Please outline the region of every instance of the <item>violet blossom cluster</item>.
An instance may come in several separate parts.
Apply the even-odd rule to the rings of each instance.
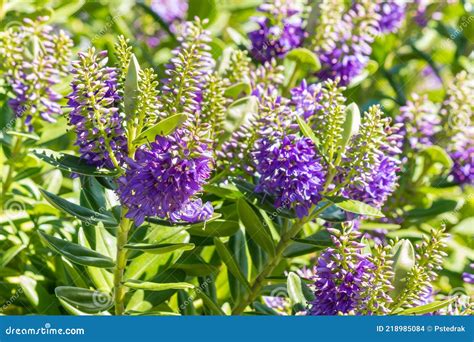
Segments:
[[[297,216],[300,218],[307,216],[312,205],[316,204],[321,200],[323,188],[325,180],[325,171],[322,167],[320,157],[316,156],[315,146],[309,138],[303,137],[301,138],[293,134],[284,135],[276,134],[274,136],[260,139],[255,142],[255,146],[252,153],[256,171],[260,177],[254,191],[267,193],[275,197],[275,208],[284,207],[288,202],[295,211]]]
[[[392,33],[397,31],[400,27],[405,17],[406,9],[406,3],[402,0],[392,0],[388,1],[382,1],[376,5],[376,9],[375,10],[379,16],[378,24],[379,30],[383,33]]]
[[[214,166],[214,156],[212,150],[212,141],[208,138],[209,122],[202,121],[209,113],[201,113],[210,106],[201,106],[206,84],[211,81],[208,77],[214,65],[214,61],[209,53],[209,33],[203,29],[201,21],[187,22],[179,40],[181,44],[173,52],[173,57],[165,72],[169,77],[164,83],[159,99],[161,120],[176,114],[184,114],[188,117],[174,132],[166,136],[156,135],[155,140],[146,145],[139,147],[132,159],[127,157],[127,166],[124,176],[119,179],[118,193],[122,202],[128,209],[127,217],[132,218],[138,226],[149,216],[157,217],[175,222],[194,222],[208,220],[214,212],[211,203],[203,203],[197,196],[208,179]]]
[[[269,61],[273,58],[282,58],[291,50],[301,46],[305,37],[305,32],[303,28],[303,21],[301,17],[301,10],[295,2],[284,0],[279,0],[275,1],[268,1],[261,5],[258,9],[264,15],[253,18],[258,27],[257,29],[249,33],[249,37],[252,43],[251,54],[256,61],[263,62]]]
[[[69,115],[69,122],[74,128],[77,138],[75,143],[79,148],[81,158],[92,165],[109,168],[115,168],[122,164],[127,153],[127,140],[124,127],[124,115],[120,112],[119,105],[120,98],[117,81],[117,68],[106,67],[107,59],[107,52],[103,51],[97,54],[92,47],[85,53],[79,53],[79,60],[74,62],[72,73],[74,78],[71,84],[72,92],[69,96],[68,106],[72,109]]]
[[[6,79],[11,86],[13,97],[8,102],[15,115],[23,118],[23,123],[29,131],[34,131],[35,125],[38,129],[41,123],[38,119],[51,123],[56,121],[56,117],[61,114],[61,107],[58,101],[63,98],[54,88],[66,74],[68,64],[71,53],[72,41],[64,31],[55,32],[52,26],[45,24],[49,19],[48,17],[40,17],[35,21],[25,17],[23,26],[9,28],[0,34],[0,55],[2,59],[2,66],[0,66],[0,75]]]
[[[369,299],[366,293],[366,289],[372,286],[374,274],[375,266],[363,251],[364,245],[356,242],[353,236],[356,232],[345,233],[341,239],[341,232],[336,229],[329,228],[328,230],[332,233],[331,238],[335,247],[326,249],[319,257],[314,270],[313,285],[315,298],[311,303],[307,312],[308,315],[325,315],[356,314],[366,309],[366,305]]]
[[[174,133],[165,137],[157,136],[155,141],[148,146],[144,146],[137,151],[133,160],[127,159],[128,167],[125,176],[119,179],[118,193],[122,202],[128,209],[127,217],[134,219],[136,225],[141,225],[147,216],[155,216],[175,222],[182,221],[190,222],[203,221],[211,217],[213,213],[213,209],[210,203],[203,204],[201,200],[193,198],[202,188],[211,173],[213,160],[212,153],[206,144],[199,144],[194,147],[194,156],[188,152],[189,145],[184,136],[190,133],[185,130],[179,130]]]
[[[321,80],[330,79],[340,79],[340,84],[344,86],[349,84],[351,80],[360,74],[367,64],[372,50],[371,45],[379,30],[378,24],[379,16],[376,11],[375,3],[368,1],[357,2],[343,15],[341,20],[334,29],[333,35],[334,37],[330,42],[326,42],[317,46],[315,52],[318,56],[322,66],[317,75]]]

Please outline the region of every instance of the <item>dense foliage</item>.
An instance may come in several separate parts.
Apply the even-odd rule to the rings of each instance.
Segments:
[[[53,1],[41,0],[24,5],[14,1],[0,2],[0,121],[1,131],[0,298],[3,314],[146,315],[364,315],[415,314],[472,315],[474,287],[474,12],[470,1],[269,0],[265,2],[252,0]]]

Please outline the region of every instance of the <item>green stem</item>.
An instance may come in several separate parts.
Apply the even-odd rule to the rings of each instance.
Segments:
[[[285,231],[281,236],[281,239],[276,248],[275,256],[269,260],[263,269],[256,278],[251,287],[251,289],[240,303],[233,309],[232,314],[237,315],[241,314],[249,304],[251,304],[258,296],[265,283],[267,277],[270,276],[273,271],[282,259],[283,253],[289,245],[294,237],[299,233],[306,223],[310,221],[332,204],[328,203],[315,211],[311,210],[312,214],[306,217],[301,220],[297,220],[290,229]]]
[[[122,315],[124,311],[124,306],[125,299],[126,289],[123,285],[123,277],[127,262],[127,251],[124,247],[128,240],[128,234],[132,225],[131,221],[125,217],[127,210],[125,207],[123,211],[119,228],[117,235],[117,245],[116,264],[114,272],[114,292],[115,314],[118,315]]]
[[[22,139],[20,136],[16,137],[16,141],[11,152],[11,156],[12,156],[11,160],[12,164],[8,166],[7,167],[6,177],[5,178],[2,185],[2,200],[11,185],[13,178],[14,169],[13,164],[15,161],[14,159],[21,150]]]

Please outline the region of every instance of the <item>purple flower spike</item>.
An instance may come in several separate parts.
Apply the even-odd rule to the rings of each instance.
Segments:
[[[378,16],[374,9],[374,5],[367,1],[367,6],[357,3],[344,15],[335,33],[336,37],[332,43],[316,52],[320,60],[322,66],[317,75],[322,80],[330,79],[334,80],[340,78],[340,85],[345,86],[349,84],[356,76],[360,75],[367,64],[372,51],[371,44],[378,33]]]
[[[379,23],[378,21],[380,32],[385,33],[396,32],[400,27],[402,23],[405,16],[406,6],[402,1],[390,0],[392,1],[385,1],[381,3],[376,5],[376,11],[380,16]]]
[[[173,221],[180,221],[193,222],[205,220],[212,216],[213,212],[211,205],[207,203],[203,205],[201,201],[193,198],[198,192],[202,191],[202,187],[210,175],[213,161],[212,155],[205,143],[196,147],[197,153],[190,155],[188,143],[183,138],[188,132],[184,130],[179,130],[174,133],[165,137],[157,136],[155,142],[151,143],[149,147],[142,147],[135,153],[135,160],[129,160],[125,176],[119,179],[119,187],[118,191],[121,201],[129,210],[127,217],[134,219],[137,225],[142,224],[146,216],[155,216]]]
[[[474,185],[474,146],[467,146],[460,146],[459,149],[449,154],[450,155],[454,163],[451,173],[456,183],[461,184],[467,184]]]
[[[93,165],[110,168],[115,168],[114,157],[118,164],[122,164],[127,153],[127,140],[123,125],[123,119],[119,109],[120,98],[117,88],[117,70],[105,66],[107,52],[96,54],[92,48],[88,52],[79,54],[79,61],[74,62],[72,73],[74,77],[72,84],[72,92],[69,96],[68,106],[72,108],[69,117],[69,123],[73,126],[77,136],[75,145],[79,146],[79,150],[82,159]],[[113,151],[113,158],[109,152]]]
[[[319,159],[316,154],[314,145],[308,137],[300,138],[294,135],[278,136],[271,140],[268,138],[262,138],[257,141],[252,156],[255,163],[256,170],[260,175],[260,179],[254,191],[267,193],[276,197],[275,207],[280,208],[294,208],[298,217],[301,218],[308,215],[310,207],[320,201],[324,185],[325,173]]]
[[[314,278],[315,298],[308,312],[309,315],[337,315],[341,313],[346,314],[354,310],[362,310],[364,305],[364,298],[360,298],[365,287],[370,286],[371,273],[375,266],[362,254],[356,254],[351,256],[351,263],[350,268],[342,266],[344,256],[340,255],[336,250],[329,248],[319,257]]]
[[[305,37],[305,32],[303,28],[303,22],[300,16],[300,10],[292,6],[291,2],[277,0],[274,4],[265,3],[258,8],[266,15],[258,17],[254,19],[259,28],[249,33],[249,37],[252,43],[251,53],[255,60],[263,63],[269,61],[274,57],[283,58],[287,53],[293,49],[301,46]]]

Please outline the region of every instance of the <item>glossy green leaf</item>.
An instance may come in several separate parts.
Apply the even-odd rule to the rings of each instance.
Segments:
[[[179,249],[172,252],[163,254],[151,254],[145,253],[133,259],[128,266],[125,273],[125,279],[139,279],[150,280],[160,273],[173,266],[183,253],[183,249]],[[183,243],[189,243],[189,235],[184,227],[169,227],[150,225],[147,230],[146,243],[154,244]]]
[[[215,315],[222,315],[224,316],[225,314],[219,306],[208,296],[203,292],[205,291],[195,291],[197,296],[202,299],[204,305]]]
[[[297,48],[290,51],[284,58],[295,62],[297,66],[303,69],[308,72],[314,72],[318,71],[321,67],[320,61],[316,55],[311,51],[305,48]]]
[[[330,235],[326,230],[322,230],[305,238],[292,238],[293,243],[284,251],[283,256],[288,257],[292,257],[304,255],[317,251],[322,250],[333,245]]]
[[[194,224],[187,230],[191,235],[205,237],[221,237],[230,236],[236,233],[239,228],[239,222],[220,219],[210,222]]]
[[[37,280],[31,277],[22,274],[19,278],[19,283],[23,292],[23,293],[33,307],[34,307],[38,314],[49,315],[59,315],[60,313],[57,301],[55,297],[51,295],[45,287]]]
[[[261,246],[269,255],[274,256],[275,254],[275,246],[272,238],[268,230],[263,225],[259,216],[255,212],[252,208],[244,199],[240,199],[237,203],[237,209],[240,218],[247,232],[257,244]]]
[[[314,133],[310,126],[306,123],[302,117],[298,115],[296,118],[297,121],[302,133],[307,137],[311,139],[315,146],[320,146],[320,142],[319,140]]]
[[[20,132],[9,130],[5,132],[9,135],[20,137],[26,139],[31,139],[37,141],[40,139],[39,136],[33,133],[27,132]]]
[[[132,244],[126,244],[124,247],[131,250],[138,250],[146,253],[155,254],[162,254],[169,253],[174,251],[179,250],[185,251],[194,249],[195,245],[192,243],[173,243],[157,244],[137,243]]]
[[[63,153],[57,152],[52,151],[47,149],[35,149],[31,151],[34,156],[41,160],[62,170],[79,174],[93,176],[101,177],[106,176],[113,176],[118,174],[118,170],[111,170],[100,168],[95,167],[88,164],[83,160],[79,157]]]
[[[219,255],[227,267],[228,271],[235,277],[249,290],[251,289],[249,282],[240,269],[237,263],[228,249],[224,243],[217,238],[214,238],[214,244]]]
[[[84,207],[78,205],[70,202],[45,190],[39,189],[45,198],[52,206],[89,224],[97,224],[101,222],[108,227],[114,227],[118,226],[118,223],[112,215],[108,212],[104,213],[104,211],[100,213]]]
[[[274,202],[271,197],[267,194],[256,193],[254,185],[241,179],[233,178],[228,179],[233,183],[246,199],[250,202],[255,206],[267,212],[272,214],[276,214],[279,216],[287,218],[294,218],[296,217],[295,213],[287,208],[280,207],[275,209]]]
[[[426,156],[430,159],[431,163],[439,163],[441,164],[448,169],[449,169],[453,166],[453,162],[451,158],[447,152],[442,148],[438,146],[434,145],[427,147],[421,151],[421,154]]]
[[[157,135],[164,136],[170,134],[182,124],[186,120],[187,116],[184,114],[175,114],[162,120],[152,127],[141,133],[137,136],[133,142],[135,144],[140,144],[148,142],[154,142]]]
[[[151,291],[163,291],[173,289],[171,290],[187,289],[194,288],[194,285],[189,283],[184,282],[174,283],[156,283],[147,281],[133,280],[131,279],[124,282],[124,286],[134,289],[139,289]]]
[[[446,300],[440,301],[436,301],[420,306],[412,308],[407,309],[400,312],[397,312],[398,315],[424,315],[429,313],[434,312],[443,308],[454,302],[457,298],[451,298]]]
[[[95,314],[101,312],[106,311],[112,307],[113,303],[113,299],[111,294],[105,293],[100,291],[68,286],[60,286],[55,289],[55,293],[57,297],[79,311],[91,314]]]
[[[139,78],[140,66],[135,56],[132,52],[130,59],[128,67],[124,84],[124,106],[125,112],[128,117],[132,117],[134,114],[137,106],[137,102],[139,93]]]
[[[302,282],[299,276],[293,272],[289,272],[287,279],[287,289],[289,298],[294,311],[301,311],[305,309],[307,301],[303,293],[303,287]]]
[[[362,202],[342,197],[343,196],[326,196],[325,198],[331,202],[336,206],[344,210],[345,211],[361,215],[365,215],[375,217],[384,217],[384,214],[380,210]]]
[[[245,279],[248,279],[249,273],[246,238],[243,232],[240,228],[234,235],[229,238],[228,244],[228,248],[231,255],[235,261],[238,266],[238,269]],[[229,287],[234,302],[238,302],[243,296],[247,292],[246,288],[238,278],[233,275],[233,273],[228,270],[227,275],[228,275]]]
[[[416,208],[406,212],[405,217],[411,219],[427,220],[427,218],[436,216],[446,212],[450,212],[456,210],[459,204],[456,200],[441,199],[432,203],[431,208]]]
[[[251,85],[247,82],[240,82],[230,86],[225,90],[224,94],[227,98],[228,97],[235,99],[238,98],[241,94],[250,95],[252,88],[251,90]]]
[[[401,225],[397,224],[388,223],[374,222],[361,222],[359,226],[359,229],[368,231],[375,230],[388,230],[392,231],[393,230],[397,230],[401,228]]]
[[[343,124],[343,130],[340,142],[341,147],[343,152],[348,143],[353,136],[358,133],[361,121],[361,117],[359,108],[356,103],[353,102],[347,106],[345,110],[345,120]]]
[[[148,291],[139,289],[135,289],[131,294],[126,307],[126,311],[148,311],[167,300],[179,290],[173,289],[158,291]],[[148,281],[155,283],[179,283],[184,282],[186,275],[184,271],[173,269],[169,269],[159,273],[157,276],[155,276]]]
[[[112,259],[94,251],[86,248],[80,245],[67,241],[39,232],[40,235],[50,247],[53,250],[62,255],[68,259],[73,262],[81,265],[97,267],[102,268],[108,268],[116,266]]]
[[[415,266],[416,260],[414,248],[410,241],[405,239],[403,239],[393,246],[392,251],[393,268],[394,276],[393,285],[392,298],[395,298],[405,289],[407,280],[407,276],[414,266]]]

